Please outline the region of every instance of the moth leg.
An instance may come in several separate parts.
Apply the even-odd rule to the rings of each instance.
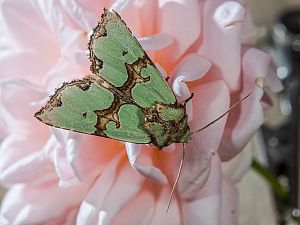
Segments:
[[[193,92],[190,97],[185,100],[183,104],[185,106],[187,103],[188,102],[193,98],[194,94]]]

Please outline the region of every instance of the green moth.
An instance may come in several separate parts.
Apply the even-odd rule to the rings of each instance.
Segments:
[[[87,76],[82,79],[69,82],[62,85],[49,100],[47,104],[36,113],[35,117],[44,123],[56,127],[66,129],[87,134],[105,137],[133,143],[146,144],[152,143],[160,149],[173,143],[187,143],[191,138],[191,133],[189,128],[185,105],[179,104],[170,87],[124,22],[118,14],[104,9],[101,20],[94,29],[90,39],[89,46],[92,74]]]

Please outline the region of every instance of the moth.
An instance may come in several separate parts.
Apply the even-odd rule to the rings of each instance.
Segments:
[[[188,116],[186,112],[185,104],[178,103],[174,94],[167,82],[161,75],[159,71],[119,15],[115,11],[104,10],[101,20],[93,30],[88,46],[91,65],[90,69],[92,74],[86,76],[82,79],[64,83],[50,98],[46,105],[35,113],[35,118],[48,125],[73,131],[129,142],[141,144],[152,144],[161,149],[173,143],[188,143],[193,133],[197,133],[209,126],[221,118],[245,99],[248,95],[233,105],[222,115],[199,130],[191,132],[188,123]],[[172,190],[168,206],[169,207],[173,192],[181,171],[184,154],[183,155],[178,175]]]
[[[81,80],[76,80],[63,84],[50,99],[47,104],[35,114],[36,118],[48,125],[73,131],[141,144],[152,144],[161,149],[173,143],[187,143],[191,137],[185,106],[178,103],[175,96],[167,82],[161,75],[159,71],[119,15],[115,12],[105,9],[100,22],[93,30],[89,44],[89,48],[92,74],[85,77]]]

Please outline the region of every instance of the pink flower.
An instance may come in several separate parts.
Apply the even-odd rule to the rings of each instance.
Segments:
[[[263,108],[269,104],[262,88],[266,83],[274,91],[280,90],[281,86],[270,66],[270,57],[265,53],[250,46],[257,29],[252,26],[249,13],[240,1],[212,0],[208,1],[194,0],[138,0],[94,1],[73,0],[33,1],[3,0],[1,4],[0,63],[0,112],[0,136],[1,140],[0,175],[1,183],[9,189],[1,206],[0,225],[33,224],[53,225],[134,224],[178,224],[237,225],[237,190],[234,183],[250,163],[248,152],[239,154],[263,121]],[[199,134],[195,134],[186,147],[186,156],[181,177],[168,214],[164,215],[171,188],[178,170],[182,145],[174,145],[163,151],[157,151],[154,147],[120,142],[113,140],[74,133],[46,126],[32,116],[62,82],[81,77],[89,72],[89,62],[87,56],[87,42],[92,27],[96,25],[104,6],[118,11],[162,72],[171,76],[171,85],[179,101],[185,100],[194,92],[194,98],[187,105],[191,130],[196,130],[218,117],[234,103],[253,90],[253,94],[231,113]],[[228,172],[232,166],[236,168],[234,172]],[[226,160],[226,171],[222,166]]]

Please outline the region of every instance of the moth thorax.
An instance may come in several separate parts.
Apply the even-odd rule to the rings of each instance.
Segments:
[[[152,143],[160,149],[173,143],[187,143],[191,137],[188,125],[188,119],[185,107],[182,105],[177,103],[173,104],[165,104],[159,103],[145,112],[146,116],[145,120],[144,127],[149,134],[151,138]]]

